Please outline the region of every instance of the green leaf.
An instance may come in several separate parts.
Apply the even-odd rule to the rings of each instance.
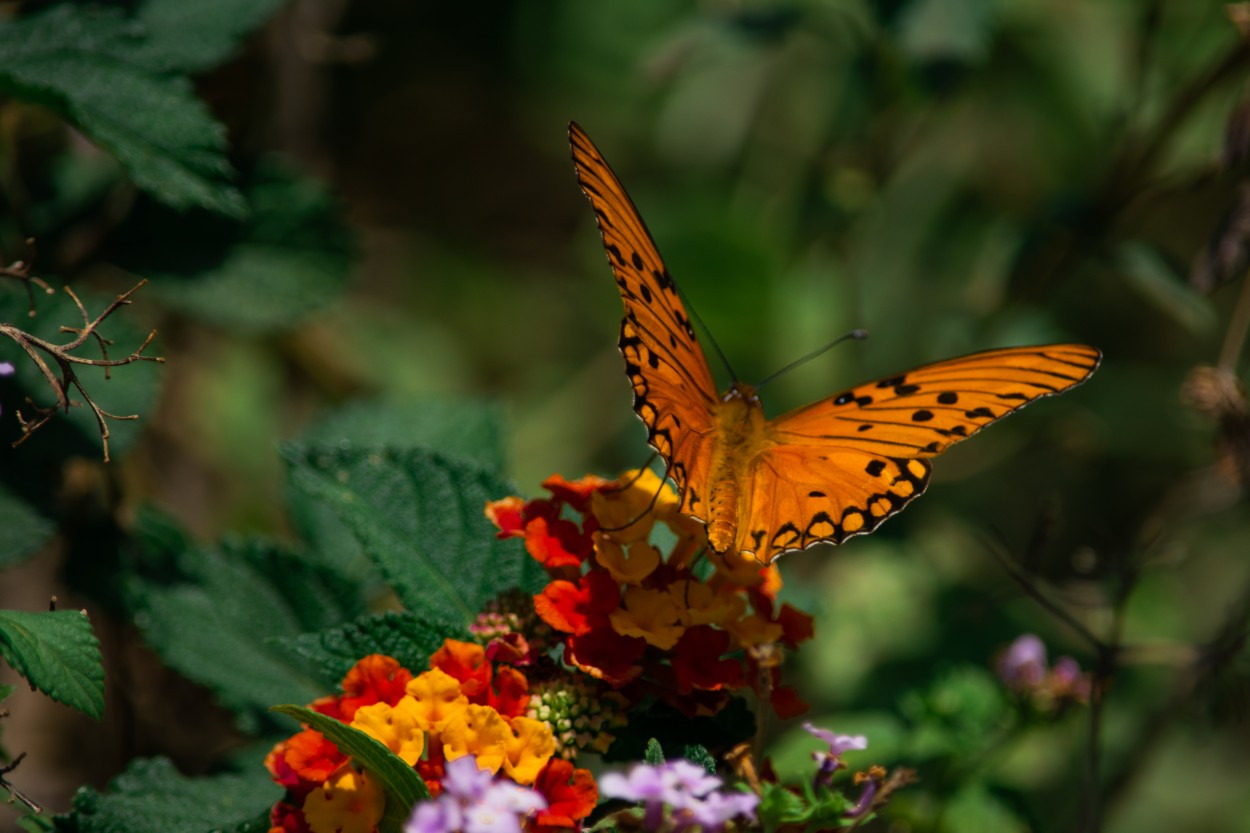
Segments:
[[[995,22],[993,9],[989,0],[913,0],[900,19],[899,45],[911,57],[924,60],[955,60],[971,63],[985,57],[988,52]]]
[[[283,5],[284,0],[216,0],[207,4],[201,0],[145,0],[136,9],[136,20],[141,23],[148,36],[133,56],[133,60],[158,69],[193,73],[209,69],[223,62],[237,50],[245,36],[265,22]]]
[[[30,612],[0,610],[0,655],[32,685],[53,699],[99,720],[104,709],[104,674],[99,644],[84,611],[66,611]]]
[[[690,762],[703,767],[711,774],[715,774],[717,766],[716,760],[709,752],[706,747],[700,744],[685,746],[683,758]]]
[[[381,783],[386,796],[386,809],[379,830],[400,830],[417,802],[430,798],[424,782],[414,769],[381,743],[365,733],[327,716],[306,708],[290,705],[274,706],[273,711],[293,717],[320,733],[336,745],[340,751],[351,757]]]
[[[646,763],[652,766],[661,766],[665,761],[661,745],[657,738],[652,737],[647,742],[643,758]]]
[[[446,638],[464,638],[464,628],[429,622],[410,612],[387,612],[382,614],[364,617],[336,628],[285,638],[271,640],[272,644],[305,661],[326,687],[336,686],[360,657],[373,653],[380,653],[393,657],[404,667],[417,672],[427,667],[430,655],[440,648]]]
[[[788,824],[799,824],[807,820],[810,814],[810,808],[802,796],[794,794],[784,785],[767,782],[763,782],[761,799],[757,809],[757,817],[767,832]]]
[[[208,833],[212,831],[239,831],[248,827],[282,797],[282,789],[262,775],[259,766],[254,774],[188,778],[179,774],[166,758],[136,761],[110,783],[108,794],[85,787],[74,797],[71,814],[56,817],[57,829],[84,833]]]
[[[330,413],[305,431],[298,441],[310,445],[410,448],[423,447],[437,449],[446,456],[461,458],[492,471],[501,471],[504,459],[500,408],[482,402],[421,399],[404,401],[373,401],[356,402]],[[360,545],[332,508],[295,488],[288,488],[288,510],[294,525],[327,563],[347,565],[360,555]]]
[[[357,539],[365,552],[375,561],[405,607],[433,621],[468,624],[490,599],[511,588],[537,593],[546,579],[539,567],[514,540],[501,541],[483,513],[486,502],[512,493],[513,488],[492,471],[424,449],[342,448],[288,444],[281,449],[294,486],[331,507]]]
[[[911,736],[912,747],[906,755],[912,759],[951,757],[961,760],[978,758],[999,739],[1002,728],[1012,717],[1000,682],[987,670],[976,666],[966,665],[951,669],[924,691],[909,691],[900,702],[900,710],[915,726]]]
[[[300,442],[311,445],[357,445],[369,447],[416,448],[423,447],[438,450],[443,456],[459,458],[491,471],[501,471],[504,463],[503,422],[501,407],[493,403],[469,400],[438,400],[424,398],[419,400],[395,401],[357,401],[331,412],[312,425],[299,438]]]
[[[354,249],[353,235],[342,219],[341,206],[319,182],[290,170],[287,166],[271,161],[245,173],[243,188],[252,213],[238,221],[202,214],[183,215],[150,201],[137,205],[113,239],[108,254],[120,267],[153,279],[152,291],[166,304],[195,318],[250,332],[262,332],[289,327],[339,299],[347,283]]]
[[[160,73],[142,61],[146,39],[143,29],[116,9],[62,2],[39,12],[0,23],[0,89],[16,97],[49,107],[117,157],[135,184],[174,209],[199,208],[238,218],[247,212],[242,196],[232,183],[233,171],[225,156],[226,132],[197,97],[188,77]]]
[[[213,690],[223,704],[238,715],[240,727],[249,732],[257,729],[273,702],[308,702],[326,691],[300,658],[269,643],[272,637],[293,637],[306,631],[324,628],[357,616],[361,610],[361,590],[328,570],[272,543],[258,540],[226,541],[218,548],[194,548],[157,554],[156,549],[175,542],[165,533],[135,565],[136,574],[126,584],[126,599],[147,642],[170,667]]]
[[[0,538],[0,568],[13,564],[36,552],[52,537],[56,530],[54,524],[29,505],[0,485],[0,530],[4,531]]]

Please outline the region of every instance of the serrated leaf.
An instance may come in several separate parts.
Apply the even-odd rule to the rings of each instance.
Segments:
[[[111,783],[106,794],[84,787],[75,796],[70,814],[56,817],[57,828],[82,833],[198,833],[239,830],[266,812],[282,795],[282,789],[267,779],[259,770],[254,774],[187,778],[179,774],[166,758],[135,761]]]
[[[291,326],[338,299],[347,285],[354,248],[353,234],[342,218],[341,206],[320,183],[272,160],[246,173],[242,187],[252,211],[245,220],[234,221],[204,214],[183,215],[151,202],[136,206],[113,240],[108,255],[124,269],[153,279],[152,290],[164,303],[198,319],[251,332],[262,332]]]
[[[379,830],[400,830],[415,804],[430,797],[427,787],[415,770],[381,743],[365,733],[332,718],[309,709],[291,705],[274,706],[273,711],[291,716],[323,735],[379,781],[386,795],[386,809]]]
[[[652,737],[647,741],[644,754],[643,759],[648,765],[655,766],[660,766],[664,764],[665,760],[661,744],[657,738]]]
[[[356,402],[330,413],[307,429],[297,440],[308,445],[410,448],[423,447],[437,449],[444,455],[464,459],[492,471],[501,471],[504,462],[502,419],[498,407],[475,401],[440,401],[423,399],[412,401],[372,401]],[[288,508],[293,524],[327,563],[350,564],[360,553],[359,543],[331,508],[297,489],[289,488]]]
[[[98,720],[102,716],[104,708],[104,673],[99,645],[86,614],[81,611],[63,611],[29,612],[0,610],[0,656],[33,686],[55,700],[78,710]]]
[[[269,19],[283,4],[284,0],[216,0],[207,4],[201,0],[147,0],[136,7],[135,18],[143,27],[147,37],[134,56],[134,60],[159,69],[193,73],[209,69],[221,63],[237,50],[245,36]]]
[[[361,657],[375,652],[393,657],[404,667],[418,672],[427,666],[430,655],[440,648],[446,638],[464,638],[463,628],[430,622],[411,612],[388,612],[362,618],[337,628],[285,638],[270,640],[274,646],[302,659],[317,675],[321,683],[328,688],[338,685],[344,676]]]
[[[511,588],[536,593],[545,581],[540,567],[513,541],[500,541],[484,515],[485,503],[514,491],[497,474],[425,449],[345,449],[288,444],[281,450],[293,485],[332,508],[375,562],[405,607],[432,621],[467,624],[490,599]]]
[[[717,766],[716,760],[702,744],[686,745],[683,754],[684,759],[689,762],[705,768],[711,774],[715,774]]]
[[[33,507],[0,486],[0,529],[3,533],[0,537],[0,568],[13,564],[38,551],[55,533],[57,527]]]
[[[141,25],[129,19],[118,9],[62,2],[39,12],[0,22],[0,88],[17,97],[49,107],[109,151],[119,160],[135,184],[175,209],[200,208],[238,218],[247,212],[242,196],[232,183],[233,171],[225,156],[226,132],[197,97],[188,77],[159,72],[140,59],[149,41]]]
[[[225,541],[218,549],[196,548],[164,555],[163,560],[136,561],[137,572],[126,585],[126,600],[135,612],[135,621],[147,642],[170,667],[213,690],[224,705],[235,712],[243,729],[253,732],[274,702],[307,702],[324,693],[323,685],[308,672],[302,660],[269,644],[270,637],[290,636],[333,625],[360,614],[360,590],[316,564],[266,541]]]

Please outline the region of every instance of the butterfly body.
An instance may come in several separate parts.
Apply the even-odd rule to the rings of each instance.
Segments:
[[[851,388],[778,417],[767,420],[754,387],[737,381],[723,394],[718,393],[685,306],[638,211],[610,167],[580,127],[571,123],[569,133],[578,180],[592,205],[625,310],[618,342],[634,395],[634,409],[647,427],[649,444],[660,454],[681,494],[680,511],[706,524],[710,547],[719,553],[740,553],[767,564],[781,554],[825,542],[839,544],[851,536],[870,532],[926,490],[930,476],[929,458],[1036,399],[1063,392],[1088,379],[1101,361],[1099,350],[1082,344],[1058,344],[990,350],[938,362]]]

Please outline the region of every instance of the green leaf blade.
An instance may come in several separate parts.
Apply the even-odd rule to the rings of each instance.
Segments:
[[[29,612],[0,610],[0,656],[23,676],[33,686],[55,700],[78,710],[98,720],[102,717],[104,708],[104,674],[99,644],[84,611],[67,611]]]

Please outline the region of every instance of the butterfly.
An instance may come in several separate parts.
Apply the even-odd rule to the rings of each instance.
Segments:
[[[625,311],[618,342],[633,391],[633,408],[647,428],[649,444],[663,459],[680,493],[680,511],[705,524],[709,545],[719,554],[737,552],[766,564],[782,554],[824,542],[838,544],[853,536],[868,533],[924,492],[930,480],[930,458],[1036,399],[1061,393],[1087,380],[1101,363],[1100,350],[1076,343],[988,350],[927,365],[841,391],[783,415],[767,420],[754,387],[736,380],[723,394],[717,389],[683,301],[638,210],[600,152],[577,123],[569,123],[569,136],[578,182],[592,205]]]

